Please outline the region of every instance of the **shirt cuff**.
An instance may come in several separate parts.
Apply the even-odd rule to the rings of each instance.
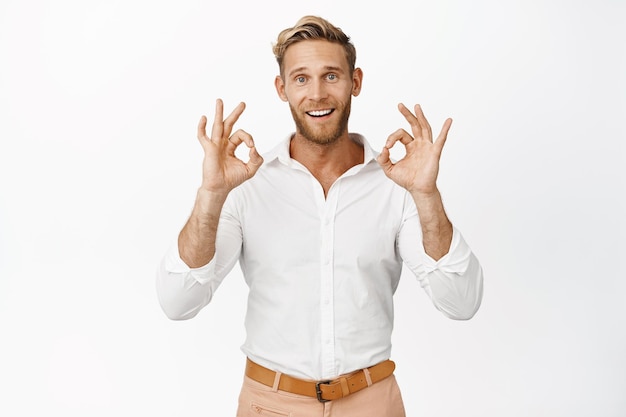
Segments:
[[[437,261],[436,261],[424,251],[422,264],[426,273],[430,273],[436,270],[448,273],[453,273],[461,275],[464,274],[469,266],[471,255],[471,250],[469,246],[463,238],[459,230],[457,230],[453,225],[453,234],[449,252]]]
[[[195,268],[191,268],[181,259],[178,247],[178,242],[174,242],[166,253],[164,266],[168,273],[185,275],[189,276],[201,284],[204,284],[208,282],[214,274],[215,256],[210,262],[203,266]]]

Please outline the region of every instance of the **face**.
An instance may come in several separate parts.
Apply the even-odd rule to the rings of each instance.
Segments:
[[[352,95],[357,96],[361,89],[362,72],[357,67],[351,76],[343,47],[338,44],[322,40],[309,40],[296,43],[287,48],[283,61],[283,76],[276,77],[275,85],[278,93],[282,100],[288,102],[296,125],[296,134],[317,144],[331,144],[348,132],[347,128]]]

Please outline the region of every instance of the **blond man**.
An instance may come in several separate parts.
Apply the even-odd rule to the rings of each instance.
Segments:
[[[273,49],[280,70],[274,81],[279,98],[289,104],[296,129],[261,157],[249,132],[233,129],[245,106],[242,102],[225,118],[222,101],[218,99],[210,133],[204,115],[198,125],[198,138],[204,151],[203,177],[191,215],[170,251],[165,255],[157,277],[158,296],[164,311],[172,319],[190,319],[209,303],[219,285],[238,261],[249,289],[245,326],[247,338],[241,348],[247,359],[237,416],[255,415],[404,417],[404,407],[391,359],[391,334],[393,326],[393,298],[403,266],[412,271],[438,310],[452,319],[471,319],[481,304],[483,275],[480,263],[445,213],[437,182],[440,158],[452,121],[448,118],[435,139],[419,104],[412,111],[401,103],[398,107],[411,129],[392,132],[380,153],[373,150],[363,135],[347,130],[352,100],[362,91],[363,71],[357,67],[355,46],[343,31],[326,20],[315,16],[306,16],[280,33]],[[398,144],[405,147],[406,155],[397,162],[391,161],[389,149]],[[237,158],[235,151],[241,144],[250,149],[247,163]]]

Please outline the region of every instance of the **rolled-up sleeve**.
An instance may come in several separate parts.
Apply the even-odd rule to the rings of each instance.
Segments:
[[[176,320],[184,320],[192,318],[211,301],[213,295],[227,274],[231,271],[238,259],[241,252],[242,237],[239,222],[225,208],[222,212],[216,238],[216,251],[212,260],[207,264],[198,268],[190,268],[180,257],[177,241],[173,243],[163,257],[156,274],[156,287],[158,299],[162,309],[169,319]]]
[[[436,261],[427,254],[423,249],[421,230],[418,217],[414,216],[406,221],[398,239],[398,249],[405,264],[416,276],[421,286],[430,297],[436,308],[449,318],[459,320],[467,320],[473,317],[481,306],[483,291],[483,273],[481,265],[457,228],[453,226],[453,235],[450,250],[446,255]]]

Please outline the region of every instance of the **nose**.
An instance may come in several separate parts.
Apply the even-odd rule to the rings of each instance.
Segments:
[[[314,80],[310,85],[310,93],[309,95],[312,100],[319,101],[325,99],[327,96],[327,91],[326,86],[323,80]]]

